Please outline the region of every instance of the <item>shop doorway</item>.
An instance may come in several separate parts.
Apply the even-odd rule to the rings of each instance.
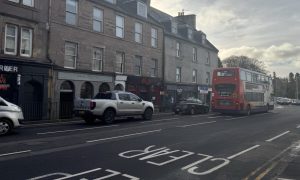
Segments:
[[[124,86],[121,84],[117,84],[114,89],[117,91],[124,91]]]
[[[27,120],[42,120],[43,116],[43,110],[46,105],[43,104],[43,89],[42,84],[37,81],[33,80],[30,80],[24,84],[24,94],[22,104],[22,109],[24,114],[24,118]]]
[[[69,81],[64,81],[66,82],[63,82],[60,88],[60,100],[59,105],[60,109],[59,113],[60,115],[60,119],[65,119],[72,118],[73,116],[74,97],[74,87],[73,83]]]

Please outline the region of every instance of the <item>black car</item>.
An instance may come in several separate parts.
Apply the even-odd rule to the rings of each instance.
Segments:
[[[178,102],[174,108],[175,115],[176,114],[192,114],[190,115],[197,114],[201,114],[208,113],[209,111],[209,106],[201,101],[202,100],[196,99],[188,99],[186,100],[180,101],[179,104]]]

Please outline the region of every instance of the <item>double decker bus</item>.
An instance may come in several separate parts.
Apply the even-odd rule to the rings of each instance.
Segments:
[[[212,99],[211,106],[213,112],[226,113],[232,113],[245,114],[249,115],[253,112],[267,112],[274,109],[273,87],[272,82],[272,78],[265,74],[241,68],[219,68],[214,70],[213,76],[212,89]]]

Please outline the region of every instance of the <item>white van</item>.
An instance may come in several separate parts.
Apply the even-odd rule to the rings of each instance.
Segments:
[[[13,129],[20,126],[19,120],[23,120],[24,119],[23,114],[21,108],[16,105],[9,102],[8,102],[1,97],[0,98],[0,136],[3,135],[5,135],[11,132],[12,130]]]

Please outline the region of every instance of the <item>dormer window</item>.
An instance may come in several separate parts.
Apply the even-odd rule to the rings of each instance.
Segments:
[[[177,24],[178,26],[177,22],[172,22],[171,24],[172,28],[172,32],[173,34],[177,34],[178,32]]]
[[[137,13],[138,15],[143,17],[146,18],[147,18],[147,5],[143,3],[139,2],[137,4]]]
[[[188,29],[188,37],[191,41],[193,38],[193,31],[190,29]]]
[[[116,4],[116,0],[106,0],[104,1],[108,2],[112,4]]]

